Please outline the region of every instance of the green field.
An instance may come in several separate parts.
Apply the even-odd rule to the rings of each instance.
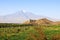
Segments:
[[[52,35],[59,34],[60,34],[60,26],[54,26],[50,27],[44,27],[44,32],[47,37],[48,40],[51,40]]]
[[[39,39],[40,40],[40,33],[41,35],[43,31],[44,37],[45,35],[48,40],[51,40],[52,35],[56,34],[60,34],[60,26],[48,26],[50,27],[46,26],[24,26],[20,27],[10,27],[0,28],[0,40],[38,40]],[[38,29],[37,30],[37,28],[38,28]],[[42,36],[43,36],[43,35],[42,34]]]

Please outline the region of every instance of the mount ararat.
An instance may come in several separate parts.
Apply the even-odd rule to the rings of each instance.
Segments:
[[[23,11],[25,10],[20,10],[22,11],[19,11],[15,13],[8,15],[4,16],[0,16],[0,23],[22,23],[26,21],[27,20],[34,19],[32,20],[36,19],[39,19],[45,17],[43,16],[36,15],[30,12],[25,11],[27,12]]]

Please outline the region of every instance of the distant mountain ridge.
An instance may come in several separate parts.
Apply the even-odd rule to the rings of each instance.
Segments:
[[[50,23],[56,24],[60,24],[60,21],[57,21],[53,23],[54,19],[53,18],[53,22],[52,19],[49,18],[44,16],[38,15],[33,14],[33,13],[22,10],[20,11],[19,11],[15,13],[8,15],[4,16],[0,16],[0,23],[24,23],[26,20],[27,22],[25,23],[29,23],[28,22],[27,20],[33,19],[32,20],[36,20],[36,22],[36,23],[41,24],[49,24],[47,23],[51,24]],[[33,22],[34,24],[35,21]],[[47,18],[47,19],[46,20],[46,18]]]
[[[39,16],[34,14],[30,12],[27,12],[26,10],[26,12],[22,10],[21,11],[8,15],[0,17],[0,23],[22,23],[27,20],[34,19],[38,19],[43,18],[43,16]]]

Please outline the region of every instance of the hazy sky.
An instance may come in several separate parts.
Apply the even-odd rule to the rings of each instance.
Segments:
[[[36,14],[39,15],[48,16],[46,17],[56,18],[60,19],[60,0],[0,0],[0,16],[5,15],[11,14],[21,10],[25,10]]]

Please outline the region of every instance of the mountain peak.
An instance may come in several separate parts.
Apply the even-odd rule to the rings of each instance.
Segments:
[[[21,12],[26,13],[28,11],[24,10],[21,10]]]

